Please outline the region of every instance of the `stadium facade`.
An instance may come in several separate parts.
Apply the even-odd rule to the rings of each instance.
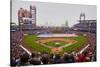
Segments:
[[[18,15],[19,29],[22,30],[30,30],[36,27],[36,7],[34,6],[30,6],[30,10],[29,11],[26,9],[20,8],[18,11]]]
[[[43,33],[58,32],[59,34],[59,31],[65,33],[65,32],[69,33],[77,31],[76,32],[78,31],[81,32],[87,32],[96,33],[96,22],[98,21],[94,20],[86,20],[85,17],[85,13],[80,13],[79,19],[78,22],[80,23],[75,24],[73,27],[69,28],[68,26],[68,22],[66,22],[66,24],[62,27],[52,27],[54,26],[50,27],[46,27],[38,26],[36,24],[36,7],[34,6],[30,6],[30,10],[29,11],[25,9],[21,8],[18,10],[18,19],[19,25],[18,26],[14,25],[11,24],[11,31],[16,30],[20,29],[18,30],[25,32],[23,33],[32,34],[38,34]]]
[[[83,32],[87,32],[96,33],[96,25],[97,21],[95,20],[86,20],[85,18],[85,14],[80,14],[80,17],[79,23],[74,25],[73,28],[73,30],[82,31]],[[83,16],[83,19],[80,19],[82,18]]]

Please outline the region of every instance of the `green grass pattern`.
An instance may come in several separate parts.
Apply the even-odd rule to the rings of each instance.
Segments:
[[[51,49],[40,44],[35,42],[37,39],[38,41],[37,35],[26,35],[28,36],[24,36],[23,41],[24,45],[28,47],[28,46],[31,47],[33,48],[31,49],[33,49],[40,52],[46,52],[51,53]],[[77,43],[74,43],[74,44],[67,47],[64,47],[63,49],[64,53],[66,51],[67,52],[71,52],[76,50],[81,47],[87,43],[87,38],[84,36],[80,36],[76,37],[68,37],[64,39],[73,39],[77,41]],[[66,45],[65,44],[64,42],[59,43],[61,44],[56,44],[55,46],[55,42],[49,42],[48,44],[49,46],[58,47],[62,45]]]

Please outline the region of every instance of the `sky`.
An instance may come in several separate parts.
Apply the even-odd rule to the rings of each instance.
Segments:
[[[17,13],[18,15],[18,11],[21,7],[22,8],[29,10],[30,5],[36,6],[36,20],[37,20],[36,22],[37,26],[60,26],[64,25],[67,20],[68,24],[70,27],[74,25],[75,24],[80,23],[78,22],[80,14],[81,13],[85,13],[86,20],[97,20],[97,9],[96,5],[82,5],[74,4],[58,3],[51,3],[45,2],[29,1],[24,1],[16,0],[12,0],[12,7],[11,5],[12,9],[12,13],[11,16],[12,14],[11,22],[16,22],[14,23],[18,24],[18,17]]]

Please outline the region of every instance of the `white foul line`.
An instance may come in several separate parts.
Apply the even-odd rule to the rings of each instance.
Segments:
[[[85,50],[89,47],[89,43],[87,46],[82,49],[79,53],[82,54],[80,53],[84,52],[84,50]]]
[[[30,56],[31,54],[31,52],[29,51],[21,45],[19,45],[22,49],[26,51]]]

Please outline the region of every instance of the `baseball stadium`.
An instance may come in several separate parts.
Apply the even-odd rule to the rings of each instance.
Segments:
[[[23,8],[19,8],[17,12],[18,18],[17,16],[18,24],[17,26],[15,23],[11,22],[10,27],[10,31],[11,35],[10,42],[11,46],[10,50],[11,58],[10,56],[11,66],[19,66],[36,65],[54,64],[58,64],[65,63],[65,64],[70,63],[89,62],[93,62],[96,61],[96,27],[96,23],[97,23],[96,19],[86,19],[85,16],[85,12],[81,13],[80,13],[78,22],[71,27],[69,27],[68,23],[71,23],[65,21],[65,24],[62,26],[47,26],[49,25],[40,26],[38,25],[36,19],[37,21],[36,12],[36,6],[30,5],[30,9],[28,10]]]

